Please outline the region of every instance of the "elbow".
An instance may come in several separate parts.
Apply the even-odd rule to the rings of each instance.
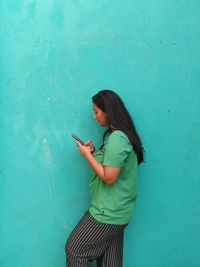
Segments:
[[[116,179],[114,179],[111,177],[105,177],[104,182],[109,185],[115,184],[114,183]]]
[[[110,181],[106,182],[106,183],[111,186],[112,185],[114,184],[114,181]]]

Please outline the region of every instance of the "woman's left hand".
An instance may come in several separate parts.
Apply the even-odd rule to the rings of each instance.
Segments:
[[[76,141],[76,143],[77,143],[80,154],[85,158],[87,158],[88,155],[91,154],[90,150],[90,146],[86,146],[81,144],[80,142]]]

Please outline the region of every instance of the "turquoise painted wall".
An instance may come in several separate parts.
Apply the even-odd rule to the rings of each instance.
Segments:
[[[199,247],[200,243],[200,193],[200,176],[199,172],[200,162],[199,150],[200,142],[200,67],[199,63],[200,47],[200,2],[195,0],[185,1],[153,1],[149,0],[101,1],[87,0],[83,1],[27,0],[22,1],[2,0],[0,4],[1,25],[0,54],[0,141],[1,147],[0,170],[0,267],[65,267],[65,258],[64,247],[67,237],[79,218],[87,208],[89,203],[88,182],[90,175],[90,168],[80,156],[70,134],[74,132],[85,140],[92,139],[96,146],[100,145],[103,131],[92,118],[91,96],[102,88],[110,88],[116,90],[124,100],[135,121],[146,150],[146,163],[141,165],[138,180],[138,201],[134,219],[127,229],[125,237],[124,267],[200,267]]]

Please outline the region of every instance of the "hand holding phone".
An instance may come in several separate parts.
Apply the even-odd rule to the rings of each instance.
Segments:
[[[85,142],[74,134],[71,134],[72,137],[83,145],[85,146],[89,146],[90,148],[90,152],[93,153],[95,152],[95,148],[92,143],[93,142],[89,141]]]
[[[92,155],[96,150],[92,142],[90,140],[86,142],[86,145],[90,147],[90,151]]]

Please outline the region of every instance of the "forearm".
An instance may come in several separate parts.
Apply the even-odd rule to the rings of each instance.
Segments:
[[[96,160],[93,156],[92,154],[88,154],[86,158],[86,160],[87,160],[89,164],[97,175],[104,181],[107,182],[106,180],[105,173],[103,165]]]
[[[90,151],[90,147],[86,146],[81,145],[77,140],[77,144],[79,148],[80,154],[87,160],[89,164],[97,175],[98,176],[106,183],[111,185],[112,184],[114,183],[118,176],[120,171],[120,167],[104,166],[96,160],[93,156]]]

